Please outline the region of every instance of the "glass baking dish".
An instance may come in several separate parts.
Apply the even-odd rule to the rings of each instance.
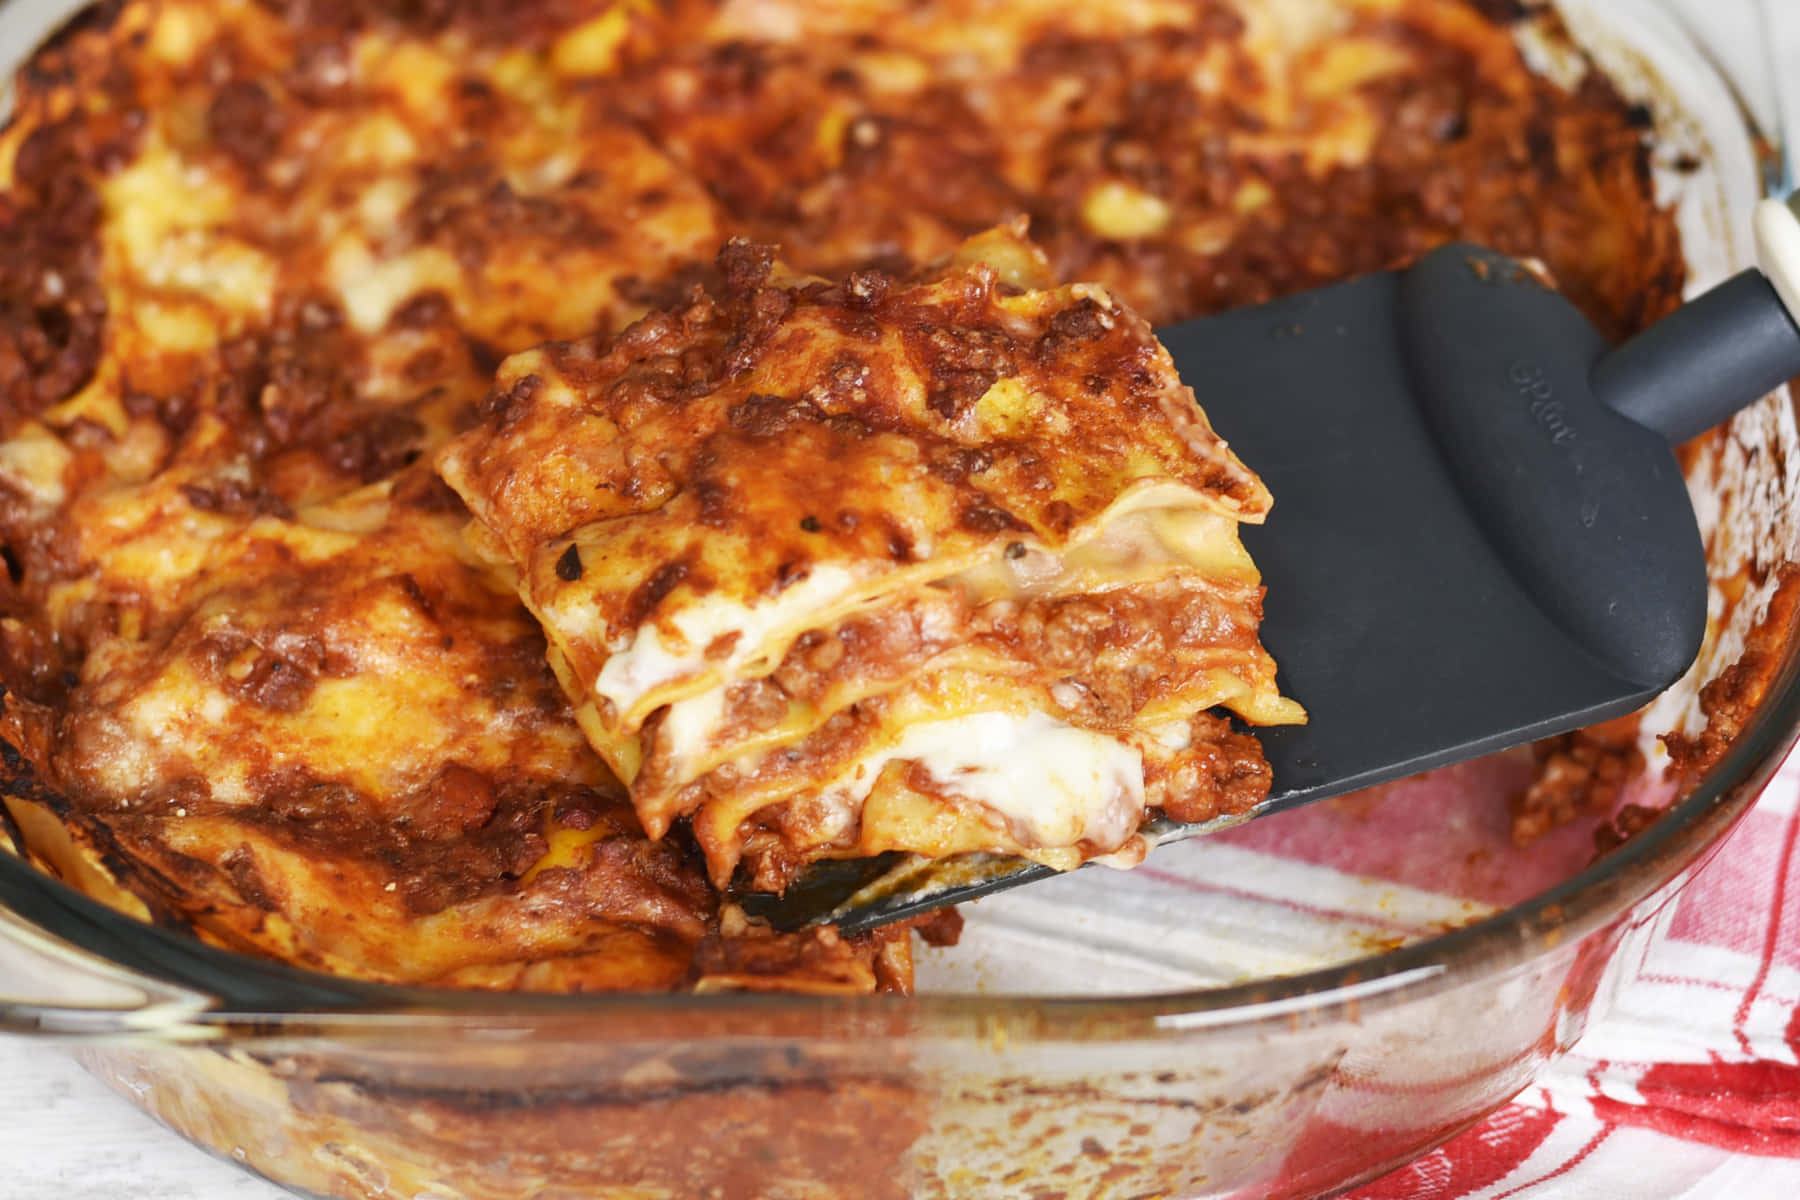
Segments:
[[[1584,832],[1551,836],[1523,857],[1505,849],[1502,795],[1529,771],[1529,757],[1503,757],[1164,851],[1138,873],[1082,872],[974,907],[962,947],[923,954],[917,997],[528,996],[401,989],[334,979],[225,953],[125,919],[0,856],[0,1031],[65,1042],[91,1070],[181,1134],[300,1192],[349,1198],[690,1197],[1309,1196],[1349,1187],[1438,1144],[1515,1095],[1605,1010],[1620,953],[1707,858],[1766,783],[1800,729],[1800,668],[1790,630],[1778,630],[1782,661],[1771,687],[1723,756],[1665,818],[1591,865]],[[1748,263],[1750,206],[1784,171],[1778,136],[1753,127],[1736,98],[1654,0],[1565,0],[1559,6],[1578,40],[1657,123],[1662,185],[1678,210],[1695,290]],[[1778,393],[1697,448],[1690,473],[1719,595],[1757,578],[1721,616],[1695,673],[1656,705],[1647,729],[1696,728],[1699,687],[1737,659],[1775,584],[1770,565],[1795,557],[1799,447],[1790,395]],[[0,43],[17,54],[72,5],[0,5]],[[1417,838],[1463,867],[1418,870]],[[1564,69],[1549,43],[1539,46],[1541,70]]]

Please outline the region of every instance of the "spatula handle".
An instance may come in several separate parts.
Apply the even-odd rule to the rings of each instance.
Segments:
[[[1783,202],[1769,198],[1760,204],[1754,215],[1754,224],[1761,268],[1794,320],[1800,323],[1800,192]]]
[[[1722,422],[1774,388],[1800,375],[1800,207],[1799,195],[1786,203],[1768,199],[1756,211],[1755,224],[1761,269],[1746,270],[1694,300],[1599,360],[1592,374],[1593,393],[1607,406],[1678,444]]]

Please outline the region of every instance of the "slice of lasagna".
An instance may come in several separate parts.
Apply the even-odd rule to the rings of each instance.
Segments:
[[[913,278],[862,271],[837,284],[787,273],[767,247],[734,242],[719,257],[720,285],[638,323],[612,343],[551,344],[507,359],[479,426],[447,446],[439,468],[477,516],[472,540],[507,568],[548,634],[553,664],[590,740],[619,776],[652,837],[687,817],[721,886],[743,865],[754,886],[775,888],[811,859],[904,850],[934,856],[978,850],[1019,854],[1062,869],[1096,858],[1132,866],[1145,852],[1139,829],[1148,807],[1191,821],[1245,809],[1265,796],[1270,779],[1256,742],[1210,711],[1219,706],[1257,724],[1298,722],[1304,714],[1276,691],[1274,662],[1258,642],[1261,582],[1236,533],[1268,512],[1269,494],[1213,432],[1147,325],[1094,285],[1049,286],[1045,261],[1016,228],[997,228]]]

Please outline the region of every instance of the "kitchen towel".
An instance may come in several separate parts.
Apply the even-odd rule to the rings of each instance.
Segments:
[[[1648,931],[1627,949],[1610,1012],[1535,1084],[1501,1111],[1442,1147],[1350,1195],[1357,1200],[1767,1200],[1800,1197],[1800,756],[1791,756],[1768,789],[1702,872],[1658,914]]]

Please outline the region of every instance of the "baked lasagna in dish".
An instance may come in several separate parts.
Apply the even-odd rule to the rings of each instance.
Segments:
[[[1654,204],[1643,115],[1595,72],[1534,73],[1514,36],[1519,6],[1484,0],[934,0],[566,0],[524,7],[477,0],[110,0],[82,12],[27,60],[0,142],[0,738],[7,746],[0,844],[119,909],[231,948],[368,980],[467,987],[906,989],[912,932],[773,934],[719,898],[725,881],[775,889],[813,857],[997,847],[1064,867],[1095,856],[1128,862],[1146,809],[1192,818],[1243,806],[1267,783],[1254,741],[1228,723],[1294,720],[1255,637],[1257,583],[1234,532],[1269,500],[1211,432],[1147,332],[1152,326],[1402,263],[1454,237],[1541,259],[1605,331],[1623,335],[1675,304],[1683,271],[1672,220]]]

